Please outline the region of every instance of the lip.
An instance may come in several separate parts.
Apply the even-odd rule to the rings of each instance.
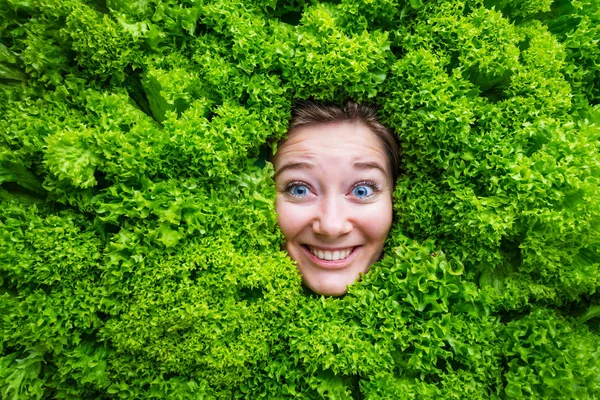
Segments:
[[[301,246],[310,247],[323,251],[331,251],[331,252],[335,251],[348,250],[346,249],[351,248],[353,249],[359,246],[349,246],[333,248],[334,247],[327,247],[315,246],[307,244],[305,244]]]
[[[300,246],[309,259],[315,264],[322,268],[327,269],[342,269],[348,266],[355,259],[358,254],[358,251],[361,246],[354,246],[349,256],[342,260],[329,261],[327,260],[322,260],[312,254],[306,245]],[[348,247],[333,249],[318,247],[320,250],[329,251],[333,251],[343,249],[347,249]]]

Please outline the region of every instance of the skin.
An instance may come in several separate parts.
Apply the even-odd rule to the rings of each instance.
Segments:
[[[344,122],[303,126],[293,131],[279,148],[274,160],[277,196],[275,205],[278,216],[278,224],[285,238],[285,248],[292,259],[296,261],[305,285],[318,294],[336,296],[345,294],[349,285],[356,281],[379,259],[392,222],[392,175],[387,156],[379,139],[370,129],[360,124]],[[308,249],[327,251],[353,250],[344,261],[322,261]]]

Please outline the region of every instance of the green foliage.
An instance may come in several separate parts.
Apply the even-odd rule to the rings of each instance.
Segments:
[[[72,398],[281,399],[600,398],[600,297],[600,92],[600,5],[597,0],[317,1],[290,0],[146,1],[6,1],[0,3],[0,397],[10,399]],[[304,290],[294,264],[283,250],[274,207],[273,166],[264,160],[265,149],[285,135],[293,101],[310,97],[326,101],[355,100],[379,104],[381,120],[395,131],[401,145],[402,173],[394,193],[394,224],[381,260],[341,298],[323,298]]]

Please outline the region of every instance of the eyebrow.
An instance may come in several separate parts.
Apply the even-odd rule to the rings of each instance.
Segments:
[[[282,173],[287,170],[309,169],[313,169],[314,165],[308,162],[295,162],[291,163],[288,163],[283,166],[275,173],[275,177],[276,177]]]
[[[367,170],[376,169],[380,171],[383,175],[387,177],[389,175],[388,174],[384,168],[379,164],[375,162],[353,162],[353,167],[360,170]]]
[[[275,177],[287,170],[292,170],[311,169],[315,166],[311,163],[307,162],[293,162],[284,165],[275,173]],[[353,167],[360,170],[370,170],[374,169],[378,170],[385,176],[387,176],[387,173],[383,167],[379,164],[375,162],[353,162]]]

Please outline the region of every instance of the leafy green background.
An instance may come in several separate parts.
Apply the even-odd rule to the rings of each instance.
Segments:
[[[7,399],[58,398],[283,399],[600,398],[600,156],[600,2],[596,0],[460,0],[456,1],[388,0],[136,0],[0,0],[0,397]],[[276,225],[272,165],[261,166],[261,152],[284,136],[293,101],[310,97],[325,101],[353,100],[380,105],[381,118],[400,138],[403,173],[394,192],[395,221],[381,261],[341,298],[324,298],[304,291],[293,263],[280,249],[283,239]]]

